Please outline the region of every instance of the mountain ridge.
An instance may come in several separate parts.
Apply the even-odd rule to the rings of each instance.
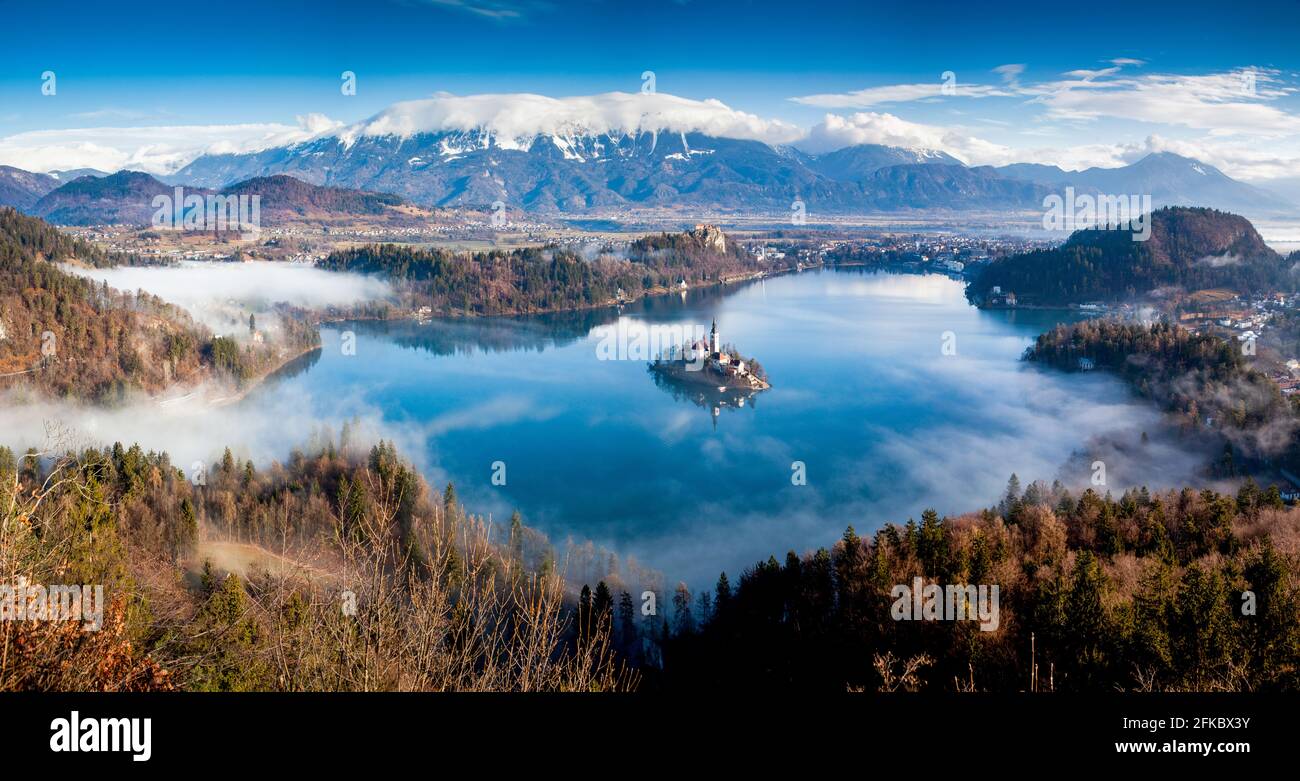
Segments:
[[[167,184],[144,172],[125,170],[101,177],[86,175],[53,189],[37,200],[26,211],[54,223],[68,225],[109,224],[149,224],[158,210],[152,202],[159,195],[174,198],[177,185]],[[368,217],[400,217],[391,212],[406,203],[400,196],[350,189],[317,186],[297,178],[282,174],[246,179],[220,189],[184,187],[183,195],[220,196],[258,195],[261,218],[268,224],[305,219],[326,220],[339,216]]]

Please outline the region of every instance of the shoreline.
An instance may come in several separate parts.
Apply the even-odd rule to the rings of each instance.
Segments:
[[[659,298],[690,291],[764,279],[799,272],[792,268],[786,268],[745,273],[716,280],[689,285],[685,288],[655,288],[644,292],[639,296],[622,300],[613,299],[603,302],[570,307],[556,307],[504,312],[484,313],[463,311],[447,312],[436,312],[424,317],[405,309],[397,310],[401,313],[392,317],[364,316],[332,316],[318,318],[317,323],[402,321],[409,320],[421,321],[438,319],[510,318],[592,311],[622,306],[648,299]],[[815,268],[826,267],[822,264]]]
[[[259,388],[273,375],[291,363],[314,352],[322,350],[323,345],[317,345],[293,352],[251,378],[245,380],[243,385],[222,396],[211,398],[209,394],[202,399],[207,407],[221,407],[237,403]],[[190,399],[203,387],[203,382],[195,386],[190,386],[189,391],[183,395],[166,398],[153,396],[148,399],[157,406],[163,407]]]
[[[651,370],[669,379],[683,384],[717,390],[720,394],[731,391],[738,392],[759,392],[773,388],[770,382],[753,377],[755,381],[761,383],[758,387],[750,383],[738,384],[723,376],[714,374],[718,381],[705,381],[711,379],[705,370],[695,371],[677,369],[673,363],[656,361],[649,364]]]
[[[291,354],[251,379],[245,381],[242,387],[238,388],[235,393],[208,402],[209,406],[224,406],[241,401],[255,390],[263,386],[270,377],[295,361],[314,352],[323,351],[323,345],[318,344]]]

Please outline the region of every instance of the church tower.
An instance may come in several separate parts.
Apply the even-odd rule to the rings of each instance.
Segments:
[[[710,351],[713,353],[719,353],[720,351],[719,339],[716,324],[716,319],[714,319],[710,334]]]

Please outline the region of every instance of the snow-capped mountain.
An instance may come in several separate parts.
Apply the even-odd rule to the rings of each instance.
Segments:
[[[196,159],[166,181],[214,188],[254,177],[287,174],[314,184],[392,193],[426,206],[485,206],[496,201],[534,212],[571,212],[614,207],[640,208],[683,207],[786,211],[797,196],[813,211],[842,212],[923,208],[968,209],[1038,209],[1045,195],[1069,183],[1082,192],[1150,193],[1155,202],[1267,211],[1286,206],[1275,198],[1193,161],[1173,155],[1154,155],[1125,168],[1066,172],[1054,167],[1026,165],[973,169],[943,152],[863,144],[813,156],[791,144],[801,138],[798,128],[734,110],[717,101],[698,101],[662,94],[609,93],[590,97],[552,98],[536,95],[443,96],[397,104],[360,123],[326,131],[306,141],[244,154],[207,154]]]
[[[667,95],[614,93],[588,98],[553,99],[535,95],[446,97],[397,104],[368,120],[298,144],[247,154],[202,155],[168,180],[212,188],[251,177],[285,173],[312,183],[394,193],[426,205],[485,205],[498,200],[533,211],[577,211],[606,207],[665,207],[681,205],[743,209],[766,208],[785,210],[799,196],[812,208],[838,212],[866,208],[878,197],[864,190],[864,180],[888,165],[937,163],[960,166],[960,162],[940,152],[865,145],[816,156],[801,152],[786,143],[798,137],[798,129],[733,110],[716,101],[695,101]]]
[[[198,186],[218,187],[235,180],[284,172],[312,183],[394,193],[429,206],[484,205],[498,200],[527,210],[572,212],[605,207],[660,207],[683,206],[787,210],[796,196],[816,210],[845,211],[914,206],[970,207],[1031,207],[1041,198],[1035,185],[1017,181],[992,182],[988,177],[973,177],[976,182],[995,183],[994,191],[908,194],[915,178],[884,179],[879,172],[901,165],[969,170],[945,155],[869,145],[816,157],[759,141],[716,137],[695,133],[642,132],[620,136],[536,134],[523,149],[500,145],[499,138],[485,129],[395,136],[360,136],[353,141],[333,136],[249,155],[210,155],[199,158],[170,179]]]

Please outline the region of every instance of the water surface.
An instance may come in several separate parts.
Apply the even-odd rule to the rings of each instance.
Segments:
[[[1082,484],[1091,474],[1072,457],[1097,435],[1156,427],[1156,413],[1135,403],[1119,383],[1105,375],[1061,375],[1018,360],[1035,335],[1069,315],[1058,311],[982,312],[966,304],[960,282],[946,277],[826,270],[776,278],[739,288],[654,299],[622,310],[524,318],[333,324],[323,328],[323,350],[250,396],[243,405],[264,411],[286,397],[308,406],[295,412],[336,423],[354,410],[377,411],[385,428],[420,449],[416,458],[434,481],[452,480],[469,507],[505,518],[515,508],[554,539],[589,539],[696,584],[711,582],[721,569],[736,572],[760,558],[832,544],[849,523],[867,532],[887,521],[906,521],[928,506],[951,514],[995,503],[1010,474]],[[618,320],[708,328],[715,319],[723,339],[763,362],[773,387],[743,403],[718,404],[656,381],[642,360],[598,360],[599,326]],[[1158,482],[1158,475],[1113,475],[1111,481]],[[343,354],[344,335],[355,340],[355,355]],[[492,483],[504,464],[505,485]]]

